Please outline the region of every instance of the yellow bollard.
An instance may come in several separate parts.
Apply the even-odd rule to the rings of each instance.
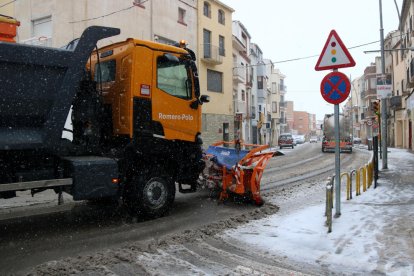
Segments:
[[[350,198],[351,189],[350,184],[351,186],[350,177],[349,173],[345,172],[340,175],[340,180],[342,183],[342,178],[343,176],[347,176],[347,200],[351,199]]]
[[[367,189],[366,169],[365,167],[361,167],[360,170],[361,173],[363,185],[363,191],[364,193]]]
[[[327,218],[326,221],[326,225],[328,228],[328,233],[332,232],[332,218],[333,198],[333,178],[332,177],[330,181],[329,179],[326,185],[326,207],[325,214]]]
[[[356,193],[357,197],[359,195],[361,195],[360,186],[360,170],[356,171]]]

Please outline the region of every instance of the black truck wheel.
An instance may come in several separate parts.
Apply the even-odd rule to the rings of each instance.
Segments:
[[[142,215],[152,218],[163,216],[171,209],[175,196],[175,185],[171,178],[166,175],[161,175],[157,176],[152,176],[145,179],[144,177],[139,177],[130,182],[128,187],[125,191],[124,200],[129,209],[133,214]]]

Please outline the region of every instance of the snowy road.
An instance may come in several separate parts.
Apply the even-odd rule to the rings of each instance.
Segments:
[[[59,213],[25,218],[0,224],[0,274],[33,272],[40,275],[46,274],[113,275],[187,275],[191,274],[206,275],[245,275],[264,274],[277,275],[319,274],[326,271],[316,264],[304,263],[282,255],[250,249],[241,242],[230,241],[222,236],[225,232],[267,217],[273,214],[288,215],[293,211],[324,202],[324,180],[333,173],[334,154],[320,154],[320,144],[303,144],[292,150],[284,150],[286,156],[274,158],[270,163],[265,173],[262,185],[263,194],[269,203],[261,208],[233,203],[219,204],[208,197],[208,191],[187,195],[178,195],[173,212],[167,217],[149,221],[133,221],[121,210],[110,207],[104,209],[82,204]],[[343,172],[362,165],[369,159],[370,153],[364,150],[342,155]],[[245,235],[257,235],[253,230]]]

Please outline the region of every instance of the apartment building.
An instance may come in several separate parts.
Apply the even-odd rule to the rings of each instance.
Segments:
[[[262,58],[256,63],[256,74],[257,78],[256,79],[257,99],[258,119],[258,144],[268,144],[269,142],[270,125],[267,124],[267,121],[270,115],[271,116],[269,107],[267,99],[270,97],[270,91],[268,83],[269,83],[269,73],[267,69],[267,62],[269,61]]]
[[[235,113],[233,102],[233,58],[232,51],[233,47],[232,24],[232,14],[234,10],[217,0],[208,0],[204,1],[198,1],[198,43],[199,47],[198,52],[198,64],[200,80],[200,87],[202,94],[206,94],[210,96],[210,103],[203,105],[203,119],[202,123],[203,127],[202,136],[206,146],[217,141],[223,140],[227,141],[235,139],[234,129]]]
[[[414,90],[414,63],[413,52],[410,50],[400,50],[395,53],[396,59],[395,57],[393,70],[395,78],[394,81],[400,82],[400,87],[394,87],[393,100],[393,105],[397,107],[393,109],[395,123],[394,124],[395,146],[398,147],[413,149],[413,130],[412,123],[414,119],[414,116],[412,112],[412,106],[410,98]],[[399,44],[394,43],[404,49],[410,48],[414,46],[414,23],[413,19],[414,13],[414,5],[413,1],[405,0],[403,2],[401,13],[401,19],[398,30],[401,32]],[[397,62],[397,60],[404,69],[399,69]],[[400,97],[401,95],[401,106],[399,105]]]
[[[252,132],[251,134],[252,123],[251,119],[255,119],[255,111],[253,114],[254,108],[252,111],[252,72],[251,61],[249,57],[250,49],[250,41],[251,37],[244,25],[239,21],[233,21],[233,28],[232,26],[233,35],[233,106],[235,113],[235,133],[237,133],[239,138],[244,140],[245,142],[252,143]]]
[[[258,68],[264,66],[263,57],[263,53],[259,46],[255,43],[251,43],[250,52],[251,65],[252,73],[251,71],[252,79],[252,86],[251,97],[252,109],[251,126],[252,140],[255,144],[259,143],[263,140],[262,135],[263,119],[264,121],[263,114],[260,106],[259,110],[258,91],[258,87],[263,87],[263,83],[259,83]]]
[[[295,134],[302,135],[308,135],[310,131],[309,125],[310,125],[308,112],[304,111],[294,111],[293,114],[294,121],[293,125],[293,129],[297,130]]]
[[[292,101],[285,101],[286,106],[285,111],[286,121],[286,125],[285,132],[289,132],[293,134],[297,134],[292,132],[295,130],[294,129],[294,102]]]
[[[18,38],[20,42],[31,44],[43,44],[54,47],[62,47],[72,40],[79,37],[85,28],[92,25],[99,25],[120,28],[122,34],[107,39],[100,42],[99,46],[123,40],[130,37],[172,44],[183,39],[187,41],[189,48],[197,49],[197,4],[191,0],[165,0],[163,5],[157,5],[152,1],[137,0],[133,1],[110,1],[88,0],[67,1],[49,0],[20,0],[12,3],[14,10],[14,16],[21,22]]]
[[[270,137],[270,146],[274,146],[278,145],[278,138],[281,132],[280,122],[281,118],[281,98],[280,93],[282,87],[281,87],[285,77],[278,68],[275,68],[273,63],[269,63],[271,64],[270,71],[270,81],[271,89],[270,87],[271,92],[270,101],[271,116],[270,129],[271,130]]]
[[[288,128],[286,116],[287,108],[287,104],[285,100],[285,96],[287,92],[287,88],[285,84],[284,83],[285,76],[283,75],[281,75],[279,86],[279,91],[280,101],[279,105],[280,109],[279,108],[280,116],[280,133],[284,133],[288,132]]]

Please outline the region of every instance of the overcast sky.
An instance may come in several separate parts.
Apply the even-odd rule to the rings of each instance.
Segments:
[[[306,111],[316,115],[317,119],[322,119],[325,113],[333,113],[334,109],[332,105],[325,102],[320,93],[320,83],[324,76],[332,71],[315,71],[314,67],[331,30],[335,29],[343,43],[348,48],[380,40],[379,0],[273,0],[258,0],[254,1],[240,0],[220,0],[234,9],[233,20],[239,20],[246,27],[254,42],[262,49],[265,58],[271,59],[280,70],[286,75],[285,84],[287,88],[286,100],[294,101],[294,110],[299,111]],[[353,78],[361,76],[366,66],[375,61],[375,56],[380,54],[364,54],[363,50],[380,50],[380,42],[349,50],[356,63],[356,67],[339,69],[339,71]],[[382,0],[384,37],[391,31],[398,28],[398,16],[394,0]],[[287,62],[279,62],[286,60],[312,56],[316,57]],[[403,0],[397,0],[400,13]]]

